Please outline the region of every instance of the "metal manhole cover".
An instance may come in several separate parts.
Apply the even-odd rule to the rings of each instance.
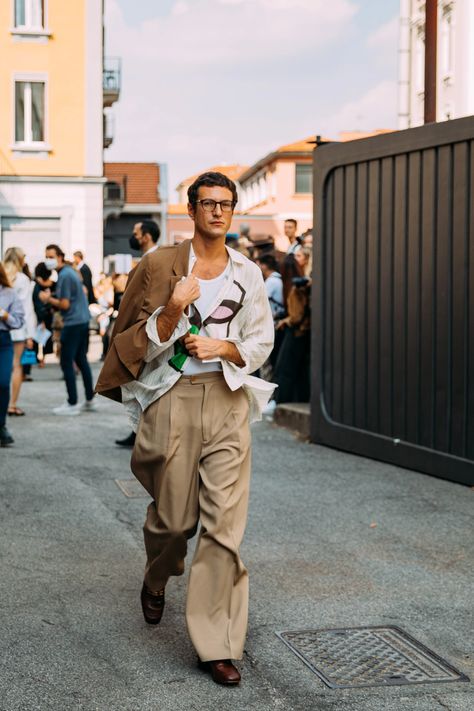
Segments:
[[[115,482],[125,496],[129,498],[144,498],[149,496],[148,492],[145,489],[138,480],[134,479],[130,479],[122,480],[116,479]]]
[[[276,633],[278,637],[316,674],[331,688],[342,688],[382,686],[459,681],[469,681],[468,677],[398,627],[368,627],[297,631]]]

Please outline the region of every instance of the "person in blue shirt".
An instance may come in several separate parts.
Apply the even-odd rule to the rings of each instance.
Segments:
[[[14,354],[11,331],[20,328],[24,325],[25,317],[24,309],[19,297],[11,286],[5,270],[0,261],[0,446],[4,447],[13,443],[14,440],[6,426],[6,418],[10,395],[10,384],[13,366],[13,358]]]
[[[81,411],[92,411],[96,410],[91,369],[88,362],[87,355],[89,340],[89,321],[90,317],[87,297],[83,284],[79,275],[73,267],[65,261],[65,256],[59,245],[51,244],[46,247],[45,256],[45,264],[47,268],[58,272],[58,279],[54,298],[49,289],[40,292],[38,296],[43,303],[47,303],[62,313],[64,326],[61,335],[61,349],[60,362],[66,384],[67,394],[67,402],[53,410],[54,414],[60,416],[79,415]],[[74,368],[75,362],[83,378],[86,400],[79,405]]]

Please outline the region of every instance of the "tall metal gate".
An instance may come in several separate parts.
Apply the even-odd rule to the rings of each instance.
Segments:
[[[315,262],[313,266],[312,403],[311,440],[466,484],[474,485],[474,116],[362,140],[316,147],[314,160],[315,208]]]

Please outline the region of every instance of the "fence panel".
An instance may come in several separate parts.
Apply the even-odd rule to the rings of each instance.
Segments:
[[[466,484],[474,485],[474,195],[474,116],[344,144],[332,144],[316,147],[314,163],[315,237],[312,348],[312,440]]]

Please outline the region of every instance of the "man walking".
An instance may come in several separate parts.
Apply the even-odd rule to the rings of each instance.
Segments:
[[[187,543],[201,523],[199,539],[190,572],[186,608],[187,627],[202,668],[211,673],[216,683],[228,685],[240,683],[240,674],[230,660],[242,658],[247,626],[248,598],[248,575],[238,552],[246,524],[250,470],[250,441],[249,422],[258,419],[275,386],[250,375],[264,363],[273,346],[273,321],[260,269],[241,254],[224,246],[237,199],[236,185],[221,173],[203,173],[188,189],[188,212],[194,223],[194,237],[177,246],[160,248],[140,263],[123,297],[112,342],[96,390],[109,397],[123,401],[138,431],[132,458],[132,471],[154,499],[148,508],[144,531],[147,560],[141,598],[145,620],[151,624],[159,623],[163,612],[166,586],[170,576],[183,574]]]
[[[141,251],[142,258],[154,252],[158,247],[157,243],[160,236],[160,230],[158,224],[152,220],[145,220],[135,224],[133,229],[133,233],[129,241],[131,249]],[[122,439],[115,440],[116,445],[133,448],[136,436],[133,430],[128,436]],[[132,278],[136,268],[130,272],[128,280]]]
[[[78,272],[80,272],[82,278],[83,284],[87,291],[87,298],[89,304],[96,303],[92,280],[92,273],[90,268],[84,261],[84,257],[82,251],[76,251],[73,255],[73,260],[76,268]]]
[[[64,377],[67,391],[67,401],[62,405],[52,410],[54,414],[60,416],[79,415],[81,411],[92,411],[96,410],[91,370],[87,358],[87,354],[89,342],[89,310],[87,300],[80,277],[72,267],[65,262],[65,256],[59,245],[51,244],[46,247],[45,256],[45,264],[47,268],[58,272],[58,279],[54,298],[49,289],[39,292],[38,297],[43,303],[47,303],[62,313],[64,326],[61,332],[61,347],[60,362]],[[74,363],[79,369],[83,378],[86,400],[80,405],[78,401]]]

